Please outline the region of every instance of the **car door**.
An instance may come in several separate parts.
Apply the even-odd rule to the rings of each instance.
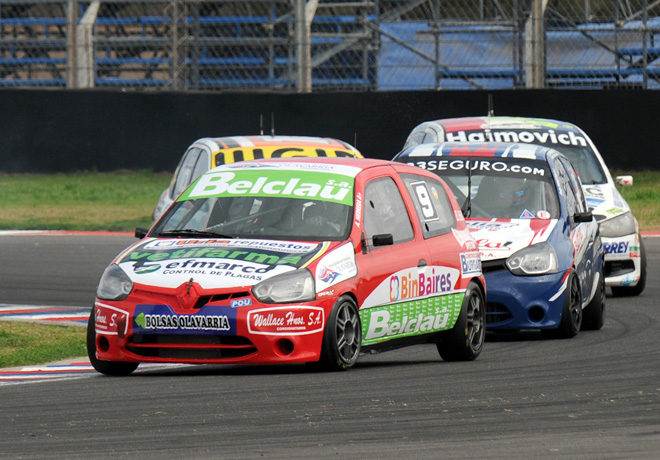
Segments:
[[[588,300],[595,282],[594,258],[596,251],[596,240],[598,233],[598,225],[594,218],[582,222],[580,216],[590,215],[581,184],[575,170],[569,161],[564,157],[557,157],[554,163],[557,167],[561,190],[565,197],[570,229],[570,239],[573,247],[575,266],[576,271],[581,283],[583,305]]]
[[[403,199],[400,181],[389,175],[385,175],[369,180],[365,185],[363,195],[358,193],[356,197],[356,207],[363,209],[359,217],[362,237],[361,250],[356,255],[356,261],[361,274],[358,289],[358,299],[363,335],[363,344],[370,344],[391,339],[420,335],[418,314],[414,310],[414,303],[408,300],[419,297],[419,279],[431,259],[418,227],[414,227],[409,210],[410,202]]]

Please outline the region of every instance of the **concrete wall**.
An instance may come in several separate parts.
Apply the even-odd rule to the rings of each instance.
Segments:
[[[577,123],[592,137],[611,168],[630,170],[660,170],[660,154],[654,137],[660,105],[660,91],[610,90],[511,90],[490,92],[472,91],[434,91],[282,95],[265,93],[236,93],[216,94],[155,92],[0,90],[0,172],[11,173],[34,172],[48,173],[90,170],[111,171],[121,169],[173,171],[187,145],[199,137],[213,136],[259,134],[259,116],[264,118],[264,131],[269,134],[273,113],[276,134],[327,136],[339,138],[355,144],[367,156],[389,159],[399,151],[409,131],[420,122],[437,118],[487,114],[489,93],[493,96],[495,115],[515,115],[553,118]]]

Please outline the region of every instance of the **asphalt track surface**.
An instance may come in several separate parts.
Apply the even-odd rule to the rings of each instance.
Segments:
[[[127,378],[113,378],[95,374],[82,378],[0,386],[0,459],[70,459],[137,458],[147,459],[266,458],[281,459],[339,458],[602,459],[660,459],[660,238],[645,238],[650,261],[647,290],[637,298],[607,298],[606,323],[601,331],[585,332],[570,340],[542,340],[536,332],[514,335],[488,335],[484,351],[476,362],[444,363],[433,346],[417,346],[361,358],[353,369],[339,373],[317,373],[304,366],[185,366],[162,369],[141,369]],[[71,306],[89,309],[102,268],[133,238],[126,236],[0,236],[0,303]]]

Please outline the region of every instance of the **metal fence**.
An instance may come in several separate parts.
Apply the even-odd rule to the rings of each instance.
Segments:
[[[414,90],[427,89],[591,88],[660,88],[660,44],[655,44],[660,28],[660,0],[396,0],[356,1],[320,0],[258,0],[226,1],[190,0],[31,0],[0,0],[0,87],[91,88],[114,88],[144,90],[244,91],[249,90],[288,92]]]

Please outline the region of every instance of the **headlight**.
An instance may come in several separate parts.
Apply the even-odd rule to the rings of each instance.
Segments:
[[[557,258],[553,247],[548,243],[539,243],[520,250],[511,256],[506,261],[506,266],[514,275],[536,275],[553,273],[557,273]]]
[[[627,235],[635,233],[635,219],[631,212],[627,212],[621,215],[605,221],[603,221],[599,224],[601,236],[608,237],[615,237]]]
[[[99,299],[108,300],[124,300],[131,291],[133,287],[133,283],[123,270],[119,266],[112,264],[105,269],[98,286],[96,295]]]
[[[274,276],[255,285],[252,290],[253,294],[260,302],[267,303],[299,302],[315,300],[315,293],[314,280],[311,273],[306,269],[301,269]]]

